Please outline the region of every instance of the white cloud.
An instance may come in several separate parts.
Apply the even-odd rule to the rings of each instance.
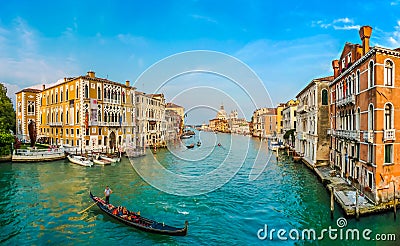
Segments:
[[[353,20],[348,18],[349,17],[344,17],[346,18],[342,18],[336,19],[332,22],[334,23],[354,23],[354,22]]]
[[[396,0],[394,1],[393,1],[389,4],[392,6],[394,6],[400,4],[400,0]]]
[[[334,20],[330,22],[328,22],[320,20],[316,21],[312,21],[312,22],[311,26],[314,27],[318,26],[318,27],[326,29],[328,28],[332,28],[335,30],[350,30],[359,29],[360,27],[360,25],[354,25],[354,20],[347,17],[343,17],[345,18],[339,18]]]
[[[219,23],[216,20],[210,17],[201,15],[193,14],[192,13],[191,17],[198,20],[202,20],[212,23]]]
[[[358,25],[349,25],[339,26],[333,25],[333,28],[336,30],[352,30],[356,29],[356,30],[360,29],[360,26]]]
[[[393,28],[395,29],[391,34],[389,38],[389,42],[394,46],[400,46],[400,19],[398,22],[397,20],[397,25]]]

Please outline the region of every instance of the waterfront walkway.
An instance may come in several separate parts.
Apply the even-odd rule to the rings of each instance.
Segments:
[[[332,175],[332,169],[328,166],[321,166],[313,169],[321,181],[326,187],[330,192],[333,187],[334,191],[334,195],[335,199],[348,217],[352,217],[356,216],[356,197],[357,191],[354,187],[349,184],[341,177],[336,175]],[[359,193],[358,198],[358,208],[360,216],[393,210],[393,201],[385,203],[381,203],[377,205],[374,204],[363,195]],[[398,208],[398,201],[397,206]]]

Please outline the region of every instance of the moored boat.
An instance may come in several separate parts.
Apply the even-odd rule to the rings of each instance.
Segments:
[[[120,158],[118,157],[109,157],[105,155],[100,155],[100,158],[104,160],[110,161],[111,163],[120,162]]]
[[[97,155],[98,156],[94,156],[93,159],[93,163],[99,165],[111,165],[112,162],[108,160],[103,159],[101,156]]]
[[[171,226],[143,217],[138,213],[131,212],[127,210],[125,213],[120,212],[117,207],[111,204],[107,204],[104,200],[100,198],[95,196],[90,192],[90,197],[103,212],[110,216],[127,225],[143,231],[157,234],[161,234],[175,236],[183,236],[187,235],[188,227],[188,223],[186,220],[184,228],[179,228]]]
[[[82,156],[72,155],[68,155],[67,157],[70,162],[76,164],[83,166],[89,166],[89,167],[93,166],[93,162],[89,160],[88,159],[88,158]]]
[[[192,144],[185,146],[190,149],[193,148],[194,148],[194,144],[192,142]]]

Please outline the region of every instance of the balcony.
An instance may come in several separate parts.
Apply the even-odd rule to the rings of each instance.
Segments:
[[[298,132],[297,135],[298,139],[301,140],[306,140],[306,132]]]
[[[369,131],[364,131],[363,134],[363,138],[365,142],[367,142],[372,143],[374,139],[372,138],[374,137],[373,134],[374,134],[373,130],[367,130]]]
[[[348,95],[348,96],[342,99],[337,100],[337,106],[339,107],[343,107],[347,105],[352,105],[350,104],[354,105],[355,103],[355,95]]]
[[[302,106],[298,106],[297,111],[298,113],[302,114],[303,113],[307,113],[308,111],[308,105],[300,105]]]
[[[394,129],[386,129],[388,130],[384,130],[384,141],[393,141],[395,140],[395,136],[396,130]]]
[[[63,126],[63,123],[61,122],[53,122],[49,123],[49,126]]]
[[[332,130],[332,135],[339,138],[344,138],[346,139],[359,141],[360,139],[360,131],[356,130]]]

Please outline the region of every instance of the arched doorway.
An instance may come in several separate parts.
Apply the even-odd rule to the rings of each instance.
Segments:
[[[110,135],[110,144],[109,144],[111,149],[114,149],[115,148],[116,138],[115,132],[111,132]]]

